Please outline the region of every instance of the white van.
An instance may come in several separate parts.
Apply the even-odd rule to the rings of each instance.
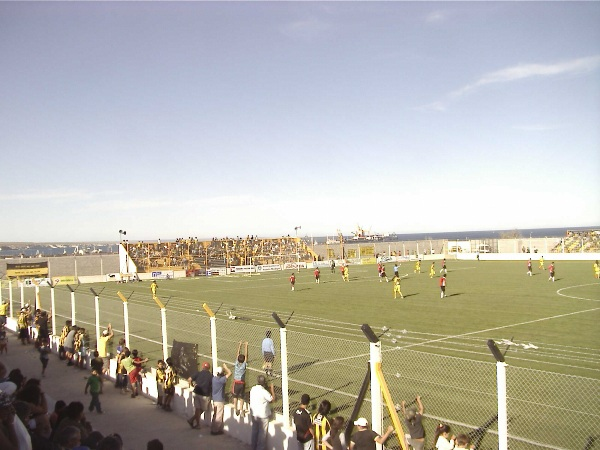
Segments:
[[[491,250],[488,244],[481,244],[477,246],[476,252],[481,253],[490,253],[491,251]]]

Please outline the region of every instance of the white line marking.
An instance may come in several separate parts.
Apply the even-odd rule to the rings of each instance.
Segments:
[[[582,300],[597,302],[600,302],[600,299],[593,299],[580,297],[572,296],[561,293],[561,291],[585,286],[596,285],[600,287],[600,284],[596,283],[589,283],[587,284],[572,286],[562,288],[556,291],[557,295],[563,296],[564,297]]]

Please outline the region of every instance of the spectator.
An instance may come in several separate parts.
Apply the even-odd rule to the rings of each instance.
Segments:
[[[167,366],[166,371],[165,386],[165,397],[163,409],[168,412],[172,411],[171,406],[170,407],[173,397],[174,397],[175,387],[179,382],[179,377],[176,369],[173,365],[173,360],[169,357],[166,361]]]
[[[84,405],[80,402],[75,401],[70,403],[65,409],[63,419],[59,418],[58,424],[54,431],[54,441],[57,442],[61,432],[65,428],[69,426],[73,426],[79,429],[81,433],[81,439],[85,440],[92,431],[90,423],[86,421],[86,418],[84,414]]]
[[[103,413],[98,395],[102,394],[103,382],[101,375],[97,370],[93,370],[87,380],[84,391],[84,394],[87,394],[89,390],[91,396],[91,400],[88,409],[91,413],[95,407],[98,414],[102,414]]]
[[[163,450],[163,445],[161,441],[157,439],[152,439],[154,440],[148,441],[147,446],[147,450]]]
[[[215,373],[212,382],[212,390],[213,414],[211,428],[211,434],[216,435],[223,434],[223,422],[225,399],[224,394],[225,384],[232,373],[225,363],[224,363],[221,368],[215,369]]]
[[[408,431],[405,436],[409,445],[415,450],[423,450],[425,441],[425,432],[422,424],[422,420],[424,409],[420,396],[416,396],[416,402],[418,406],[418,411],[413,408],[406,409],[406,402],[402,401],[401,405],[403,414],[405,419],[405,424]]]
[[[450,434],[451,432],[450,426],[446,424],[440,423],[436,428],[434,436],[435,449],[440,450],[451,450],[454,448],[454,444],[455,436]]]
[[[210,399],[212,392],[212,375],[210,371],[210,363],[204,362],[202,365],[202,370],[197,372],[192,377],[188,378],[188,383],[194,387],[193,393],[194,411],[194,416],[187,421],[191,428],[200,428],[200,417],[204,412],[209,410],[210,404]]]
[[[13,404],[13,400],[11,395],[4,392],[0,392],[0,448],[3,450],[16,450],[27,449],[31,450],[32,447],[31,440],[26,427],[16,414]]]
[[[331,426],[327,417],[331,409],[331,403],[325,399],[320,404],[318,408],[317,414],[313,415],[312,422],[314,429],[315,449],[320,450],[326,450],[326,444],[323,443],[324,438],[330,431]]]
[[[266,377],[260,374],[257,378],[257,384],[250,391],[250,411],[252,423],[251,450],[266,450],[266,440],[268,429],[269,419],[271,414],[270,403],[276,400],[273,384],[269,384],[271,389],[267,390]]]
[[[238,348],[236,362],[234,368],[234,376],[232,388],[232,393],[234,400],[234,407],[236,415],[244,414],[245,381],[245,377],[247,365],[248,346],[248,342],[240,342]],[[244,354],[241,354],[241,349],[242,345],[245,345],[245,350]]]
[[[42,364],[42,377],[45,377],[45,372],[48,365],[49,359],[49,355],[51,352],[51,347],[50,349],[48,338],[42,338],[41,343],[41,345],[38,350],[40,354],[40,360]]]
[[[166,372],[165,364],[163,360],[158,360],[157,364],[156,373],[155,380],[156,378],[157,392],[157,399],[156,403],[157,407],[162,408],[165,394],[165,390]]]
[[[51,414],[49,418],[50,424],[53,429],[56,427],[59,417],[63,412],[67,405],[66,404],[63,400],[59,400],[55,402],[55,405],[54,410]]]
[[[346,438],[343,430],[345,422],[344,418],[340,416],[336,416],[333,420],[331,424],[331,428],[329,433],[324,437],[323,442],[330,445],[327,448],[334,450],[347,450]]]
[[[99,352],[96,350],[94,350],[93,355],[94,356],[90,362],[90,368],[94,371],[96,371],[101,376],[103,372],[104,360],[99,356]]]
[[[110,368],[110,354],[108,351],[108,347],[114,335],[111,324],[109,323],[106,330],[103,331],[98,341],[97,346],[98,356],[103,359],[103,370],[100,374],[104,373],[108,376]]]
[[[314,450],[314,432],[310,415],[306,409],[310,401],[310,396],[304,393],[301,397],[300,404],[294,413],[293,419],[296,430],[296,438],[298,442],[298,450]]]
[[[376,450],[376,443],[384,444],[393,431],[393,426],[388,426],[386,433],[382,436],[368,428],[368,421],[364,418],[360,418],[353,423],[359,429],[351,437],[349,449],[352,450]]]

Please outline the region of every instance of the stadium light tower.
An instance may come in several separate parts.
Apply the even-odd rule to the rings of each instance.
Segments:
[[[296,245],[297,255],[297,270],[300,270],[299,257],[299,251],[298,234],[298,230],[301,229],[301,226],[297,226],[293,229],[295,229]]]
[[[123,240],[122,236],[126,235],[126,231],[124,230],[119,230],[120,240],[119,238],[119,242],[120,244]]]

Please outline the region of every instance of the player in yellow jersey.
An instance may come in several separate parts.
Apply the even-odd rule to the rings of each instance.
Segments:
[[[415,262],[415,266],[414,273],[420,274],[421,272],[421,262],[422,261],[418,260]]]
[[[343,281],[348,282],[349,280],[349,272],[347,264],[343,269]]]
[[[430,267],[430,271],[429,274],[430,278],[433,278],[435,275],[435,262],[433,261]]]
[[[402,294],[401,289],[400,277],[396,275],[395,275],[392,280],[393,284],[393,289],[394,299],[396,299],[398,294],[399,294],[402,299],[404,298]]]
[[[594,275],[596,279],[600,279],[600,265],[598,261],[597,259],[593,265]]]
[[[542,270],[545,270],[544,263],[544,259],[542,255],[539,260],[539,266],[538,268]]]

